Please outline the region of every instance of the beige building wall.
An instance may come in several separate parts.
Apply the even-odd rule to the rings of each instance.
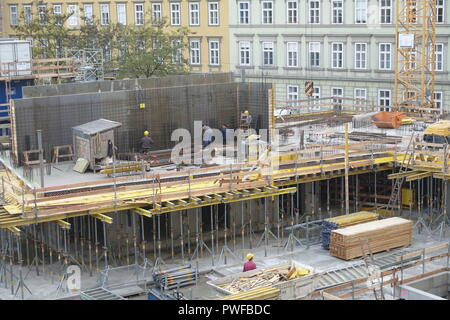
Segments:
[[[194,48],[186,51],[184,56],[189,59],[192,72],[224,72],[229,71],[228,20],[228,5],[226,0],[179,0],[129,1],[88,1],[53,0],[44,2],[48,9],[52,10],[55,5],[64,13],[69,12],[69,6],[76,6],[78,13],[76,18],[79,27],[83,21],[80,17],[86,14],[85,6],[91,6],[94,17],[101,19],[101,8],[108,8],[110,24],[118,21],[119,6],[126,9],[126,25],[134,25],[139,22],[136,18],[136,6],[144,5],[144,19],[151,19],[154,6],[160,6],[162,16],[168,20],[170,25],[174,27],[184,26],[190,29],[189,42]],[[14,36],[13,27],[15,16],[19,17],[25,6],[31,5],[32,1],[10,0],[3,0],[3,15],[5,36]],[[192,25],[190,16],[195,15],[190,8],[197,8],[196,3],[198,6],[199,24]],[[209,19],[215,10],[208,10],[218,8],[218,24],[210,24],[217,19]],[[172,24],[173,17],[177,15],[177,10],[171,10],[179,7],[180,24]],[[195,56],[195,45],[199,45],[200,51],[199,61],[191,56]],[[37,14],[36,5],[32,5],[33,15]],[[220,52],[217,57],[216,51]]]

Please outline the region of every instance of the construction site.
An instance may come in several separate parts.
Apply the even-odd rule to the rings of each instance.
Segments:
[[[449,107],[436,108],[433,99],[434,82],[433,21],[428,15],[430,1],[417,1],[412,12],[406,0],[404,9],[399,8],[396,38],[394,104],[388,108],[368,100],[334,96],[313,98],[314,77],[305,84],[306,100],[286,100],[271,82],[239,81],[232,73],[202,73],[138,79],[59,83],[59,79],[77,77],[75,58],[30,62],[31,74],[9,62],[2,67],[1,79],[5,84],[7,114],[2,119],[0,207],[0,300],[57,299],[114,300],[448,300],[450,287],[450,180],[448,140],[450,135]],[[22,96],[13,98],[8,89],[15,80],[52,78],[54,84],[23,86]],[[143,153],[139,143],[145,131],[153,140],[151,150]],[[256,269],[243,272],[248,261],[254,261]],[[205,139],[207,130],[212,130],[214,139]]]

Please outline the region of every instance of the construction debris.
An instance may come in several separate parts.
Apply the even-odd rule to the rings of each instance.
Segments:
[[[368,238],[372,253],[376,253],[398,247],[409,245],[412,241],[412,221],[396,217],[382,220],[369,222],[331,231],[330,254],[345,260],[352,259],[363,255],[360,244],[360,240],[364,238]]]
[[[222,297],[216,300],[278,300],[280,293],[280,289],[274,288],[269,286],[267,287],[261,287],[242,292],[237,293]]]

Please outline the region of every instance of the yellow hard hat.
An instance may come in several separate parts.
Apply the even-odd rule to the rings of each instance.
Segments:
[[[147,136],[149,135],[149,132],[148,131],[144,131],[144,135]]]
[[[244,113],[247,114],[249,113],[248,110],[245,110]]]
[[[248,253],[246,256],[247,260],[251,260],[254,256],[252,253]]]

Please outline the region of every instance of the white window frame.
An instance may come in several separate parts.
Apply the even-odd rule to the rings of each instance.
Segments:
[[[344,43],[342,42],[332,42],[330,46],[331,50],[331,68],[334,69],[343,69],[344,65]]]
[[[24,22],[27,24],[31,22],[33,18],[32,19],[33,15],[32,10],[32,6],[28,4],[24,5],[23,6],[24,18]]]
[[[342,87],[332,87],[331,90],[331,95],[332,97],[343,98],[344,96],[344,88]],[[342,104],[343,100],[341,99],[333,99],[333,103],[338,103]],[[336,94],[333,92],[338,91],[342,92],[340,94]]]
[[[251,42],[249,41],[240,41],[238,42],[239,54],[239,65],[242,66],[250,66],[251,64]]]
[[[67,9],[68,14],[70,14],[72,12],[74,13],[67,19],[67,23],[69,27],[77,27],[79,24],[79,19],[78,15],[79,11],[78,9],[78,5],[74,4],[68,4]]]
[[[274,16],[274,2],[272,1],[261,1],[261,24],[273,24]],[[270,8],[267,8],[264,6],[270,4]]]
[[[162,3],[160,2],[154,2],[156,3],[152,3],[152,23],[159,23],[162,19]]]
[[[290,102],[287,103],[291,106],[294,106],[298,105],[298,102],[293,102],[299,100],[299,86],[297,85],[287,85],[286,88],[286,100]]]
[[[365,88],[354,88],[354,100],[356,105],[362,105],[363,100],[367,100],[367,89]],[[362,93],[364,94],[361,94]]]
[[[367,56],[368,52],[367,47],[368,49],[368,44],[366,43],[361,43],[359,42],[354,44],[355,55],[354,56],[354,68],[358,70],[366,70],[367,68]],[[364,47],[364,50],[360,49]],[[360,47],[359,49],[358,51],[358,47]]]
[[[441,24],[445,23],[445,0],[436,0],[436,22],[437,24]],[[440,19],[438,18],[442,17],[442,19]],[[441,2],[443,3],[440,3]]]
[[[220,25],[220,15],[219,2],[208,2],[208,25],[212,26],[216,26]]]
[[[134,9],[135,25],[140,26],[144,25],[145,12],[144,3],[134,3]]]
[[[219,66],[220,64],[220,41],[218,40],[210,40],[208,41],[209,61],[209,65],[214,66]],[[212,46],[216,46],[217,44],[217,48]]]
[[[299,58],[299,46],[298,42],[286,42],[286,67],[295,68],[299,67],[298,66]]]
[[[9,5],[9,13],[10,25],[13,26],[17,26],[18,24],[18,17],[19,19],[18,10],[18,5]],[[12,11],[13,7],[15,10],[15,12]]]
[[[250,24],[251,20],[250,15],[251,14],[250,9],[251,4],[250,1],[239,1],[237,2],[238,14],[238,24],[240,24],[245,25]],[[247,5],[247,8],[242,8],[240,4],[245,5],[243,4]]]
[[[175,64],[180,64],[182,60],[182,49],[180,46],[179,48],[173,49],[172,63]],[[172,48],[181,44],[181,40],[177,39],[171,40],[171,42]]]
[[[191,65],[200,65],[201,63],[201,44],[200,40],[194,39],[196,40],[190,40],[189,42],[190,62]],[[195,47],[192,45],[195,44]]]
[[[379,12],[379,18],[380,24],[392,24],[392,12],[393,14],[392,5],[392,1],[394,0],[379,0],[380,5]],[[389,19],[386,18],[389,17]]]
[[[287,24],[298,24],[299,20],[298,13],[299,12],[298,7],[299,5],[298,0],[288,0],[286,3],[286,20]],[[290,5],[293,5],[293,7],[290,7]]]
[[[189,9],[189,25],[194,26],[199,26],[200,24],[200,3],[198,2],[190,2],[188,3]]]
[[[274,53],[275,49],[275,45],[274,42],[273,42],[266,41],[261,43],[262,53],[262,65],[265,66],[274,66],[275,62],[275,57]],[[267,58],[266,56],[267,53]],[[267,59],[267,64],[266,62]]]
[[[313,93],[311,97],[312,99],[313,97],[313,104],[321,104],[319,103],[321,102],[316,99],[320,99],[321,95],[321,90],[320,86],[314,86],[313,89]],[[320,109],[320,105],[319,107],[315,107],[312,109],[318,110]]]
[[[109,4],[100,4],[100,14],[101,20],[100,18],[101,25],[109,25],[110,21],[110,13]]]
[[[43,5],[38,5],[38,11],[39,23],[42,24],[46,24],[45,17],[46,12],[47,8],[45,4]]]
[[[171,25],[175,25],[176,26],[181,25],[181,6],[180,2],[170,2],[170,19]]]
[[[320,0],[309,0],[308,3],[308,23],[311,24],[320,24],[320,20],[321,2]],[[317,6],[312,7],[312,5],[314,2]]]
[[[321,43],[319,42],[309,42],[308,45],[308,64],[310,68],[320,68],[321,64]],[[315,63],[317,59],[317,65],[312,63],[312,59]],[[313,60],[312,58],[312,54],[314,54],[314,58]],[[314,49],[319,49],[317,50],[312,50]],[[317,45],[317,48],[313,48],[316,47]],[[317,54],[317,58],[316,56]]]
[[[444,71],[444,43],[436,43],[435,46],[435,71],[440,71],[438,72]],[[438,48],[441,48],[439,51]]]
[[[342,0],[331,0],[331,23],[334,24],[343,24],[344,20],[344,1]],[[340,3],[340,7],[335,7],[335,4],[337,4]],[[340,12],[340,17],[339,15]]]
[[[88,25],[92,24],[93,22],[93,5],[91,4],[84,4],[83,7],[83,11],[85,19],[85,23]],[[88,8],[90,9],[87,9]]]
[[[126,25],[127,23],[127,7],[126,3],[118,3],[116,4],[117,18],[117,22],[123,25]]]
[[[441,111],[443,107],[443,92],[441,91],[435,91],[434,93],[434,97],[435,107],[440,109]],[[441,97],[437,98],[438,94]]]
[[[378,89],[378,105],[382,107],[380,110],[381,111],[389,111],[390,109],[391,104],[392,94],[390,89]],[[390,95],[388,97],[384,94],[387,93]],[[388,103],[390,104],[386,104],[386,101],[390,102]],[[384,96],[381,95],[382,91]],[[383,100],[383,104],[382,102]]]
[[[368,19],[368,1],[366,0],[355,0],[354,5],[355,3],[355,24],[366,24]],[[358,8],[358,4],[362,4],[362,6]]]
[[[390,43],[379,43],[379,66],[379,70],[391,70],[392,66],[392,44]],[[382,45],[387,46],[385,45],[389,46],[389,51],[386,50],[382,51]],[[388,56],[389,54],[389,60],[385,59],[387,54]],[[389,67],[386,67],[386,63],[389,63]],[[385,65],[382,68],[382,63],[383,61]],[[383,56],[384,58],[384,59],[382,58]]]

